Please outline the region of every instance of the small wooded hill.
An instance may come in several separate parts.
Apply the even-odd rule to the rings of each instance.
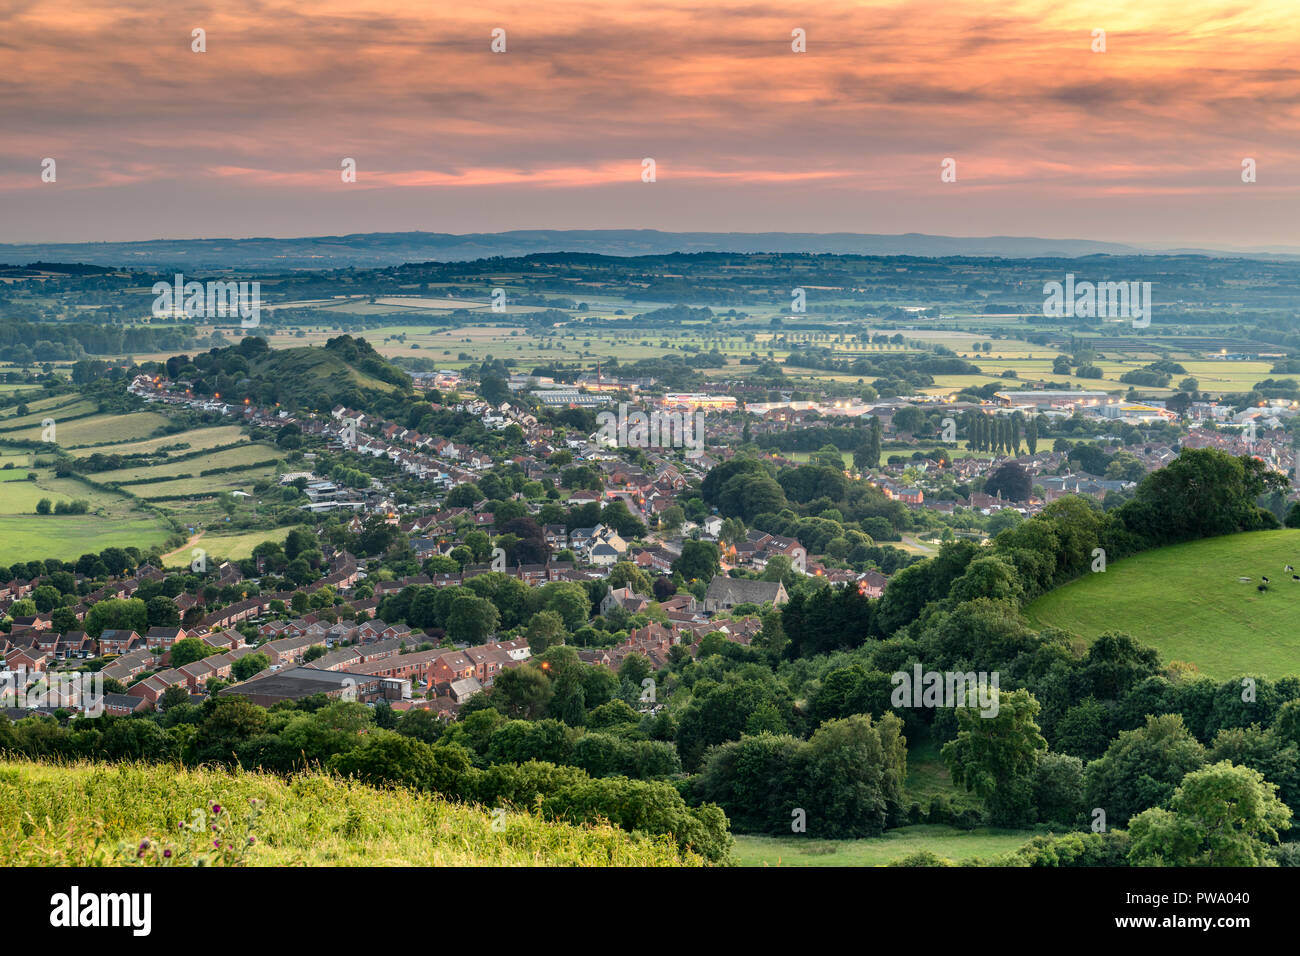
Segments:
[[[234,346],[194,356],[193,367],[174,358],[168,362],[168,371],[173,377],[190,378],[197,372],[209,389],[219,392],[224,400],[237,404],[247,398],[257,405],[278,402],[290,409],[322,412],[341,404],[367,412],[377,400],[411,392],[410,376],[378,354],[366,340],[345,335],[328,340],[324,347],[299,347],[271,350],[261,338],[249,336]]]
[[[1037,599],[1024,612],[1037,627],[1056,626],[1091,640],[1108,630],[1124,632],[1158,650],[1162,659],[1192,662],[1205,675],[1223,680],[1247,674],[1275,679],[1300,670],[1300,582],[1292,577],[1300,574],[1300,529],[1284,529],[1226,535],[1152,550],[1110,564],[1104,573],[1090,573]]]
[[[312,866],[421,865],[460,866],[683,866],[672,844],[637,838],[613,827],[547,822],[526,813],[510,812],[496,818],[490,811],[400,789],[384,790],[313,772],[286,781],[272,775],[242,771],[192,770],[165,765],[50,764],[18,760],[0,760],[0,866],[112,865],[137,863],[142,842],[149,841],[143,863],[159,862],[164,849],[176,863]],[[212,822],[223,825],[218,840],[231,849],[225,856],[213,850]],[[250,816],[253,798],[263,802],[255,820]],[[201,819],[201,831],[181,828]]]

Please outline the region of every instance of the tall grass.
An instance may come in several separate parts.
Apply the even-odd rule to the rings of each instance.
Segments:
[[[610,826],[582,826],[544,821],[523,812],[496,817],[487,809],[453,804],[436,797],[398,789],[377,789],[333,776],[309,772],[286,781],[269,774],[142,764],[45,763],[20,760],[0,761],[0,866],[109,865],[134,861],[134,852],[122,854],[147,840],[152,848],[177,845],[176,860],[194,859],[183,851],[196,810],[209,815],[214,802],[226,813],[246,817],[252,800],[261,800],[252,843],[239,857],[248,865],[314,866],[417,865],[456,866],[681,866],[676,848],[667,840],[640,839]]]

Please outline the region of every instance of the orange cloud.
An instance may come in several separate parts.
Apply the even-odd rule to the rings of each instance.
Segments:
[[[196,192],[237,189],[334,193],[341,157],[357,158],[360,190],[537,190],[537,216],[574,214],[574,199],[552,207],[548,195],[638,182],[640,157],[656,157],[660,183],[713,185],[742,220],[759,197],[889,193],[900,231],[907,231],[905,202],[924,207],[937,192],[939,159],[956,157],[962,191],[1000,196],[1004,206],[1025,206],[1024,197],[1061,204],[1088,197],[1177,196],[1210,203],[1231,185],[1242,156],[1259,158],[1261,188],[1290,203],[1289,171],[1300,161],[1296,132],[1300,71],[1292,65],[1299,36],[1291,0],[1244,4],[1212,0],[942,2],[938,0],[785,4],[751,2],[626,4],[615,2],[412,4],[325,1],[307,10],[288,3],[48,2],[11,5],[0,13],[0,89],[3,94],[0,189],[43,196],[38,160],[55,155],[65,184],[88,192],[149,183],[185,183]],[[206,30],[207,53],[191,53],[191,30]],[[806,30],[807,53],[791,52],[791,30]],[[507,52],[491,52],[491,30],[506,30]],[[1094,29],[1105,29],[1106,52],[1092,52]],[[726,229],[726,203],[711,211]]]

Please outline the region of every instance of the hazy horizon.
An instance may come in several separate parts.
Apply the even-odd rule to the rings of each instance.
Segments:
[[[383,230],[354,230],[346,232],[318,233],[225,235],[159,235],[128,239],[83,239],[32,241],[6,239],[0,242],[0,247],[40,245],[122,244],[160,242],[237,242],[265,240],[290,242],[302,240],[412,234],[451,236],[461,238],[541,232],[578,233],[611,233],[650,232],[662,234],[703,235],[732,234],[738,236],[778,235],[828,237],[837,236],[867,236],[875,238],[902,238],[912,236],[958,240],[995,240],[999,239],[1048,242],[1090,242],[1130,246],[1144,252],[1157,252],[1186,248],[1248,253],[1300,253],[1300,237],[1292,242],[1242,244],[1213,240],[1202,243],[1187,241],[1161,241],[1139,242],[1123,238],[1108,239],[1076,234],[1060,234],[926,233],[914,231],[890,233],[872,233],[849,230],[804,231],[776,230],[679,229],[616,225],[605,227],[526,227],[491,230],[444,231],[423,229]]]

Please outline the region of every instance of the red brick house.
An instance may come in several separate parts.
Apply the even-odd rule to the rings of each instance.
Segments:
[[[137,632],[124,630],[106,630],[101,633],[98,643],[100,654],[123,654],[137,647],[145,647],[145,641]]]

